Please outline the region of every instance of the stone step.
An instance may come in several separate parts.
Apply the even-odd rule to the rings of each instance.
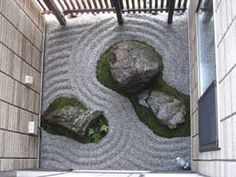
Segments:
[[[51,177],[49,176],[58,177],[106,177],[200,177],[202,176],[196,173],[192,173],[191,171],[183,171],[170,172],[166,171],[153,173],[154,172],[146,171],[123,171],[95,170],[83,170],[63,171],[33,171],[24,170],[20,171],[17,171],[17,173],[16,177]]]

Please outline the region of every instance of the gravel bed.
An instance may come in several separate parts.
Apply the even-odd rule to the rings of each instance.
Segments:
[[[107,14],[95,15],[82,15],[75,19],[68,20],[67,26],[63,28],[53,21],[49,21],[47,29],[45,66],[44,77],[43,108],[44,112],[49,104],[56,98],[60,96],[72,96],[77,98],[92,110],[103,110],[109,123],[109,133],[97,144],[88,144],[84,145],[65,137],[51,135],[42,130],[41,158],[41,168],[57,168],[88,169],[139,170],[176,170],[175,158],[179,156],[190,160],[191,156],[190,137],[169,139],[160,137],[156,135],[145,125],[141,122],[135,113],[129,100],[121,95],[105,87],[96,80],[96,64],[101,54],[113,44],[121,40],[127,39],[134,40],[141,40],[154,47],[163,57],[164,68],[163,77],[166,82],[183,93],[189,94],[189,69],[187,35],[187,18],[185,15],[175,16],[173,25],[168,25],[166,21],[167,16],[161,14],[156,16],[146,15],[124,15],[124,26],[118,26],[115,15]]]

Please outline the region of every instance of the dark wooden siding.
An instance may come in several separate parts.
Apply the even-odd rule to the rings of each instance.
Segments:
[[[65,15],[69,14],[73,15],[74,14],[91,13],[95,14],[98,13],[111,12],[115,12],[113,0],[54,0],[59,10]],[[122,13],[151,13],[164,12],[168,12],[169,6],[169,1],[172,1],[170,0],[120,0],[120,4],[122,11]],[[184,12],[187,8],[187,6],[188,0],[176,0],[175,2],[175,6],[174,10],[180,12]],[[37,0],[37,1],[44,11],[48,14],[49,10],[42,0]]]

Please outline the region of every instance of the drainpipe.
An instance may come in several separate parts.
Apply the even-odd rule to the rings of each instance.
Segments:
[[[43,34],[43,39],[42,43],[43,42],[41,58],[41,82],[40,95],[39,112],[38,130],[38,141],[37,158],[38,156],[37,168],[40,168],[41,157],[41,153],[40,149],[41,145],[41,122],[42,106],[43,89],[44,72],[44,65],[45,51],[45,47],[46,43],[45,45],[46,37],[46,26],[47,28],[46,19],[44,15]]]

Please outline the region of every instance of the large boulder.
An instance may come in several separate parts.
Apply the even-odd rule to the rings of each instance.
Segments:
[[[92,122],[97,120],[102,116],[103,112],[101,111],[96,111],[92,112],[87,110],[80,109],[79,107],[75,106],[63,106],[65,107],[56,110],[42,118],[52,124],[61,126],[75,133],[80,136],[84,136],[87,128],[91,125]]]
[[[152,80],[158,73],[160,69],[160,58],[158,54],[152,49],[146,45],[142,43],[138,42],[127,41],[123,41],[112,46],[110,58],[109,63],[109,68],[114,80],[116,80],[124,91],[130,94],[137,93],[147,87]]]
[[[181,124],[181,123],[185,122],[186,110],[186,108],[184,104],[179,100],[178,100],[172,96],[160,91],[145,91],[145,92],[139,95],[139,103],[144,106],[151,109],[154,114],[163,124],[167,126],[171,129],[177,128],[177,124]]]

